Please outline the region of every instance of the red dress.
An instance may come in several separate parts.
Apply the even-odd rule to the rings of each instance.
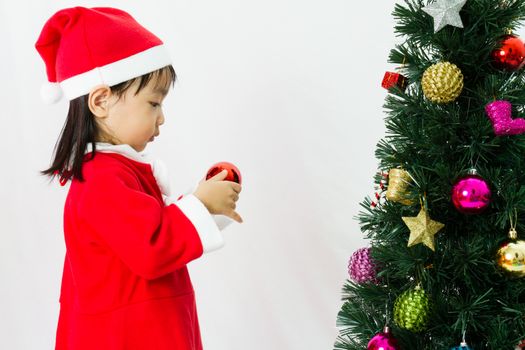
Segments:
[[[97,153],[93,159],[84,163],[83,172],[86,182],[72,181],[64,208],[64,228],[66,251],[60,300],[61,305],[57,333],[56,350],[201,350],[202,348],[193,287],[186,267],[187,263],[201,256],[206,247],[206,235],[211,236],[218,234],[218,228],[205,220],[213,220],[202,203],[192,195],[185,196],[186,203],[166,205],[150,164],[137,161],[118,153]]]

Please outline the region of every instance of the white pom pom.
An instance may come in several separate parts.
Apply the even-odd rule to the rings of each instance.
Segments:
[[[47,104],[53,104],[58,102],[61,98],[63,94],[60,86],[59,83],[55,83],[47,82],[49,83],[44,83],[41,87],[40,92],[42,100]]]

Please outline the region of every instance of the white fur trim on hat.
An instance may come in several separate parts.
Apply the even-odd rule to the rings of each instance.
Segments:
[[[89,71],[64,80],[60,84],[66,97],[71,100],[89,93],[93,87],[102,84],[112,86],[129,80],[154,71],[171,64],[171,59],[164,45],[158,45],[136,54],[103,66],[95,68]]]
[[[41,85],[40,91],[41,99],[47,104],[53,104],[57,102],[62,98],[63,94],[61,87],[58,83],[57,83],[48,82]]]

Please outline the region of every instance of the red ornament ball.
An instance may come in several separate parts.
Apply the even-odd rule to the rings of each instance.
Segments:
[[[452,201],[457,210],[465,214],[476,214],[480,213],[487,208],[490,202],[491,195],[491,191],[486,181],[481,177],[475,174],[470,174],[459,179],[454,185],[452,191]]]
[[[384,331],[376,334],[368,343],[367,350],[397,350],[399,349],[397,341],[389,331],[387,326]]]
[[[206,175],[206,180],[216,175],[224,170],[229,171],[225,179],[227,181],[238,182],[236,183],[241,184],[242,180],[241,174],[238,168],[234,164],[227,162],[220,162],[211,166]]]
[[[517,36],[511,35],[505,35],[502,39],[498,48],[492,51],[491,55],[492,57],[493,65],[498,69],[506,70],[510,71],[514,71],[518,70],[522,68],[525,62],[525,44]]]

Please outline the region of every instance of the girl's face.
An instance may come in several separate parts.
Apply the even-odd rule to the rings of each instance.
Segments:
[[[164,122],[164,116],[162,108],[162,103],[168,92],[169,84],[163,84],[156,79],[162,79],[157,76],[151,79],[146,86],[136,94],[136,91],[140,80],[136,80],[120,97],[112,93],[107,101],[108,105],[107,114],[106,118],[102,121],[104,133],[108,134],[113,144],[127,144],[134,148],[137,152],[143,151],[149,142],[152,142],[156,136],[160,133],[159,128]]]

